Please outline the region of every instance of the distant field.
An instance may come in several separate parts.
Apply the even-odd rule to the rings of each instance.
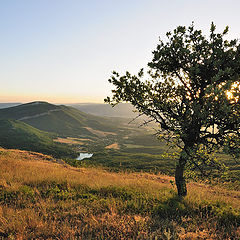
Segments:
[[[101,166],[116,171],[126,170],[129,171],[143,171],[155,173],[161,173],[170,175],[174,175],[175,168],[177,159],[172,154],[176,152],[176,149],[169,148],[165,143],[155,138],[152,133],[148,133],[143,129],[137,129],[135,132],[131,127],[130,130],[126,130],[119,135],[107,135],[107,137],[96,141],[80,142],[85,146],[84,150],[94,154],[92,158],[84,160],[80,163],[89,166]],[[225,177],[224,181],[229,182],[235,182],[232,187],[240,186],[240,161],[236,161],[229,156],[222,154],[217,154],[218,158],[229,168],[229,174]]]
[[[56,142],[63,143],[72,145],[81,144],[81,145],[84,144],[84,143],[75,138],[74,139],[72,138],[59,138],[59,137],[53,140]]]
[[[109,135],[117,135],[117,133],[115,132],[109,132],[97,130],[93,129],[89,127],[85,127],[85,129],[86,129],[90,132],[99,137],[105,137]]]
[[[118,143],[114,143],[112,144],[111,144],[105,147],[105,149],[113,149],[118,150],[119,148],[119,147]]]

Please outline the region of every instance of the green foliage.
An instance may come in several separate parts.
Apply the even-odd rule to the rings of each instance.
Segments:
[[[171,158],[165,157],[165,155],[159,154],[137,153],[124,152],[116,151],[107,151],[95,153],[91,159],[85,159],[81,162],[87,166],[102,166],[115,171],[123,171],[125,170],[131,172],[136,171],[141,172],[139,171],[150,172],[159,173],[159,172],[170,175],[173,175],[176,161]]]
[[[36,198],[34,190],[30,187],[26,185],[22,186],[18,189],[13,191],[11,190],[5,189],[1,189],[0,194],[0,203],[5,204],[11,206],[17,206],[20,208],[24,208],[30,203],[35,203]]]
[[[220,177],[224,177],[227,173],[228,168],[225,165],[221,158],[218,157],[216,153],[209,153],[207,147],[204,145],[199,145],[199,148],[192,153],[191,155],[193,156],[191,160],[192,161],[187,162],[186,167],[185,176],[188,178],[194,179],[195,180],[204,179],[208,178],[209,180],[217,176]]]
[[[137,75],[131,75],[128,71],[123,77],[114,71],[110,81],[115,87],[112,98],[108,97],[104,100],[114,106],[120,102],[129,102],[142,114],[146,115],[153,121],[159,124],[160,129],[157,132],[160,137],[182,149],[176,171],[176,180],[184,184],[184,169],[189,162],[204,175],[209,175],[205,170],[209,167],[214,167],[219,168],[220,164],[216,162],[213,158],[208,158],[209,154],[226,148],[229,153],[235,154],[239,151],[240,121],[240,84],[239,80],[240,74],[240,45],[236,39],[229,41],[224,38],[228,31],[228,27],[221,33],[216,33],[216,26],[212,23],[209,37],[204,36],[201,30],[196,30],[193,24],[188,27],[180,26],[173,31],[166,34],[167,38],[166,42],[160,40],[155,51],[153,51],[153,60],[149,63],[148,80],[142,80],[144,77],[144,72],[142,68]],[[203,145],[207,149],[206,154],[198,154]],[[185,185],[179,184],[178,189],[180,190]],[[199,161],[194,159],[198,155]],[[185,192],[178,192],[185,195]]]

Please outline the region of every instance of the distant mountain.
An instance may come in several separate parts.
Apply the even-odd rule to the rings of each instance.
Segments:
[[[0,103],[0,109],[5,108],[16,106],[22,104],[20,103]]]
[[[136,110],[135,109],[131,104],[127,103],[121,103],[113,107],[108,104],[104,104],[88,103],[80,103],[76,104],[70,104],[67,106],[71,106],[78,109],[79,110],[84,112],[87,113],[99,116],[115,117],[128,118],[133,118],[137,116],[137,113],[132,111]]]
[[[91,137],[97,136],[93,130],[97,130],[109,132],[117,132],[119,129],[119,125],[122,120],[117,119],[113,119],[104,117],[95,116],[82,112],[75,108],[67,106],[61,105],[55,105],[45,102],[33,102],[3,109],[0,109],[0,119],[8,119],[19,120],[24,122],[34,127],[44,131],[52,132],[57,133],[62,136],[93,136]]]
[[[46,154],[51,155],[55,157],[67,158],[71,157],[76,157],[77,153],[72,150],[69,146],[56,143],[52,141],[52,135],[46,132],[41,131],[21,121],[13,120],[0,120],[0,146],[6,148],[12,148],[24,150],[29,150]]]

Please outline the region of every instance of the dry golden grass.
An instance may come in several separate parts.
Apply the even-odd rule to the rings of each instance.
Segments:
[[[81,144],[82,146],[83,142],[80,141],[75,139],[65,138],[61,138],[57,137],[59,138],[53,140],[56,142],[63,143],[73,145],[77,145]]]
[[[148,173],[136,174],[138,173],[114,173],[106,171],[100,168],[78,168],[72,167],[66,164],[59,164],[52,158],[48,156],[44,158],[45,155],[36,153],[35,155],[26,151],[14,150],[7,150],[1,149],[0,160],[0,168],[1,174],[0,179],[5,180],[14,184],[18,184],[45,181],[53,181],[64,182],[66,181],[70,184],[85,184],[92,187],[115,186],[135,186],[144,189],[148,192],[151,190],[153,194],[156,188],[170,187],[170,177],[166,176],[162,176],[152,175]]]
[[[227,190],[222,188],[193,183],[188,184],[189,194],[184,201],[177,200],[175,189],[169,181],[174,179],[168,176],[145,173],[112,173],[99,168],[75,168],[65,164],[59,164],[52,157],[41,154],[15,150],[0,149],[0,238],[13,239],[240,239],[239,217],[240,205],[240,192]],[[230,220],[225,221],[225,212],[217,214],[222,209],[217,207],[219,203],[229,211],[235,212],[236,216],[229,212]],[[230,222],[232,216],[236,217]]]
[[[92,139],[84,138],[78,138],[70,137],[66,137],[69,139],[80,141],[88,141],[93,142],[93,140]]]
[[[119,148],[119,147],[118,143],[113,143],[113,144],[106,146],[105,149],[113,149],[118,150]]]
[[[110,135],[118,135],[116,133],[112,132],[107,132],[93,129],[89,127],[85,127],[87,130],[96,135],[99,137],[104,137]]]

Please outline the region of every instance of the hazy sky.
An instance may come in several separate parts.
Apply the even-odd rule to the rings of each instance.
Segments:
[[[180,25],[190,25],[192,21],[207,34],[212,21],[216,24],[219,31],[223,30],[226,25],[230,26],[229,38],[240,38],[240,0],[234,0],[94,0],[0,0],[0,79],[1,87],[0,102],[25,102],[37,100],[43,100],[55,103],[86,102],[103,102],[103,98],[110,94],[111,86],[107,81],[114,69],[122,73],[127,70],[136,73],[141,67],[145,67],[152,57],[151,53],[157,45],[159,36],[164,37],[166,32],[171,30]]]

